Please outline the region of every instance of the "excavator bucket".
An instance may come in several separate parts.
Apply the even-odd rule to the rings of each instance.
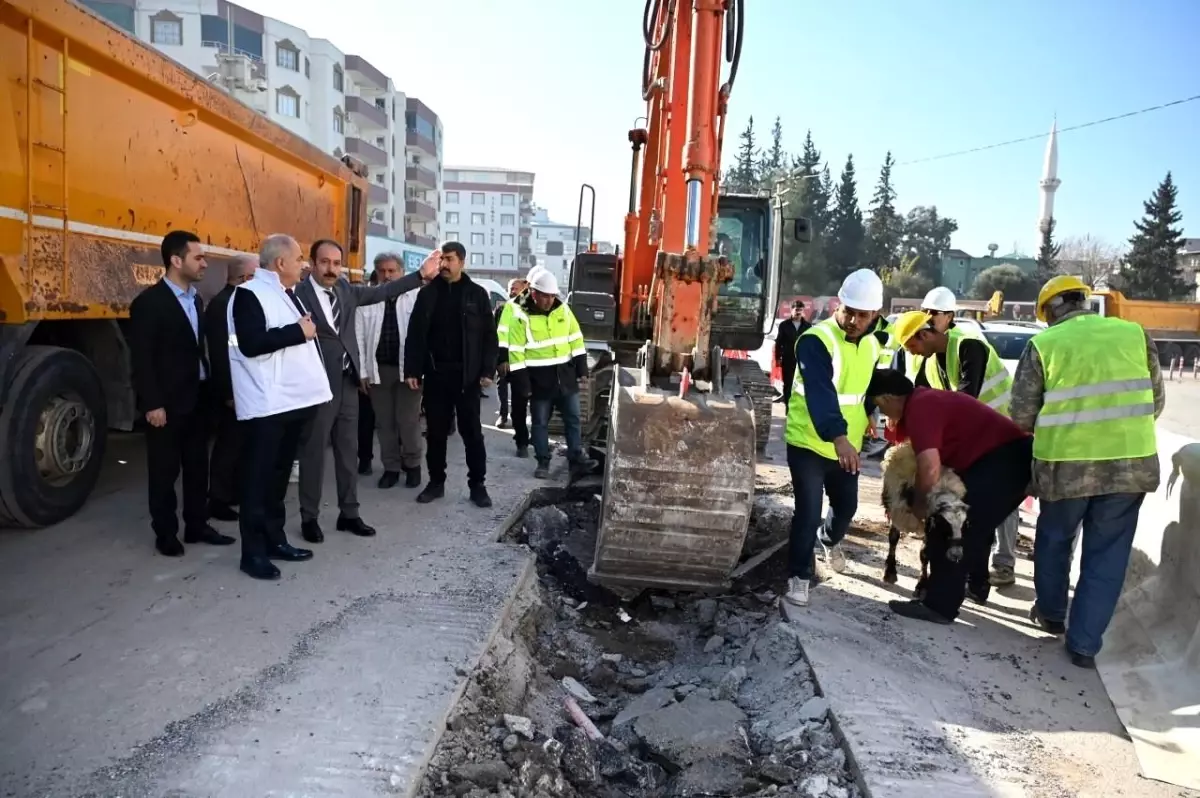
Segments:
[[[603,585],[680,590],[724,589],[741,555],[747,533],[754,490],[755,458],[755,430],[752,404],[748,398],[729,392],[723,394],[690,392],[686,397],[647,386],[644,371],[617,366],[610,404],[602,509],[591,580]]]

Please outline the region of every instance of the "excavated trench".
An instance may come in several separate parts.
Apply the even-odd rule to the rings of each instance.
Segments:
[[[691,796],[794,796],[806,798],[857,798],[861,794],[801,647],[797,631],[783,620],[777,604],[785,574],[778,555],[747,573],[723,596],[647,592],[628,602],[588,582],[585,576],[594,546],[600,499],[593,495],[558,491],[541,495],[508,534],[507,541],[528,546],[537,554],[537,578],[522,592],[451,714],[417,794],[423,796],[534,798],[687,798]]]

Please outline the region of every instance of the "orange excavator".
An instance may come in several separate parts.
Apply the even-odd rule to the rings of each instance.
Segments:
[[[758,350],[774,321],[784,234],[779,196],[722,194],[718,172],[728,105],[742,53],[745,0],[647,0],[643,24],[645,51],[642,93],[648,104],[646,127],[631,130],[632,162],[624,245],[618,254],[579,253],[573,265],[570,301],[595,357],[588,395],[591,416],[585,436],[604,463],[602,510],[591,580],[614,588],[721,589],[741,556],[753,501],[755,458],[769,436],[773,392],[768,377],[755,361],[726,358],[725,350]],[[788,240],[809,241],[807,221],[798,218],[789,225]],[[723,60],[730,66],[722,82]]]

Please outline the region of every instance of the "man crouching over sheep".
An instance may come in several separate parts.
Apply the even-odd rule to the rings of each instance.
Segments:
[[[900,439],[909,441],[916,456],[916,473],[911,505],[913,514],[931,524],[927,552],[931,572],[923,600],[889,601],[889,607],[901,616],[943,624],[953,623],[964,600],[968,573],[985,567],[997,525],[1017,509],[1026,496],[1031,477],[1032,439],[1009,419],[968,394],[914,386],[903,373],[890,369],[875,371],[867,391],[868,398],[895,423]],[[961,550],[953,546],[944,524],[930,518],[930,492],[940,481],[944,469],[953,469],[965,487],[966,521],[963,525]]]

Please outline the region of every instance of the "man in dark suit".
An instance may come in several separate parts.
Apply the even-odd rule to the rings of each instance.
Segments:
[[[212,368],[210,396],[212,411],[215,418],[215,437],[210,457],[208,514],[210,518],[223,521],[237,521],[239,516],[234,507],[239,503],[242,437],[235,413],[228,352],[228,307],[235,288],[251,278],[258,266],[258,255],[239,257],[228,265],[227,284],[209,303],[204,318],[209,360]]]
[[[795,300],[792,305],[790,318],[781,321],[778,326],[774,351],[775,361],[781,366],[782,376],[782,395],[777,401],[787,405],[790,399],[796,368],[796,344],[798,339],[811,325],[803,316],[803,301]]]
[[[485,486],[486,452],[480,416],[480,389],[492,386],[499,356],[496,326],[488,291],[470,279],[464,270],[466,251],[460,242],[450,242],[442,246],[439,277],[421,289],[410,318],[404,354],[404,376],[411,390],[423,387],[427,426],[427,465],[430,480],[416,500],[425,504],[444,497],[447,439],[455,417],[467,459],[470,500],[480,508],[493,506]]]
[[[318,520],[324,473],[326,447],[332,442],[339,511],[335,529],[366,537],[374,535],[376,530],[360,519],[357,495],[358,428],[359,393],[362,370],[356,328],[356,310],[360,306],[385,302],[422,285],[421,273],[417,272],[383,285],[374,286],[350,283],[342,278],[343,256],[341,245],[329,239],[313,243],[310,253],[311,275],[297,286],[295,294],[312,313],[333,399],[318,409],[302,439],[300,458],[299,498],[303,538],[310,543],[320,543],[325,539]],[[433,261],[426,268],[432,277],[437,264]]]
[[[165,271],[162,280],[140,293],[130,305],[130,343],[134,385],[139,410],[144,413],[146,424],[149,508],[158,551],[165,556],[182,556],[185,550],[179,539],[175,483],[182,469],[184,542],[230,545],[235,539],[217,532],[207,524],[207,416],[203,388],[211,370],[205,354],[203,303],[195,288],[207,267],[199,237],[187,231],[172,231],[165,236],[160,247]]]

